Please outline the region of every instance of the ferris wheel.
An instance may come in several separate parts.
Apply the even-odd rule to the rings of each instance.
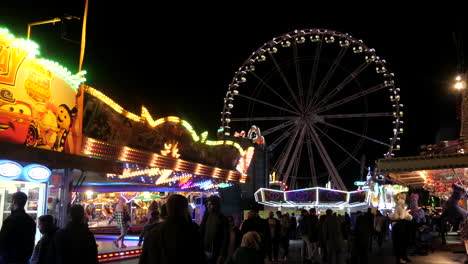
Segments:
[[[266,141],[266,147],[271,155],[270,173],[275,173],[277,178],[293,188],[316,186],[321,183],[330,181],[336,189],[347,190],[344,179],[359,179],[359,167],[362,171],[364,157],[371,158],[391,157],[400,148],[399,137],[403,130],[402,126],[403,106],[400,102],[400,88],[395,87],[394,74],[387,69],[387,62],[378,56],[374,49],[368,48],[362,41],[344,33],[325,29],[304,29],[291,32],[274,38],[253,52],[235,73],[226,93],[221,118],[221,130],[225,137],[232,136],[235,132],[247,129],[254,125],[259,128]]]

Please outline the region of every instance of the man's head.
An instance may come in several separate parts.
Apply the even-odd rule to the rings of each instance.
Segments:
[[[316,215],[316,209],[315,208],[311,208],[309,211],[309,214],[312,215]]]
[[[167,205],[167,209],[168,217],[175,217],[179,218],[180,217],[187,218],[188,216],[188,202],[187,198],[181,195],[177,194],[172,194],[168,199],[166,205]]]
[[[271,211],[269,213],[269,218],[274,218],[274,213],[275,212]]]
[[[251,219],[257,217],[257,211],[252,209],[252,211],[251,209],[248,213],[248,219]]]
[[[218,196],[213,195],[208,198],[206,205],[207,211],[211,213],[214,212],[220,212],[221,208],[221,198]]]
[[[160,212],[156,210],[154,211],[152,211],[151,213],[151,217],[154,221],[155,220],[159,219],[160,215]]]
[[[27,197],[28,198],[26,194],[22,192],[17,192],[13,194],[11,200],[11,210],[13,211],[19,209],[23,209],[27,201]]]
[[[83,206],[78,204],[74,204],[70,209],[70,213],[71,221],[77,223],[83,223],[84,221],[85,212]]]
[[[282,215],[281,211],[277,211],[276,214],[278,218],[279,219],[280,219]]]
[[[54,219],[52,215],[43,215],[38,218],[38,227],[41,233],[44,234],[49,232],[54,229],[55,225],[54,223]]]
[[[329,216],[331,216],[333,212],[331,209],[327,209],[326,211],[326,215]]]
[[[304,216],[308,215],[308,214],[307,210],[303,209],[301,211],[301,215]]]

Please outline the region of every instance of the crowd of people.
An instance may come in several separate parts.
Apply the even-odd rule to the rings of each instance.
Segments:
[[[257,210],[250,210],[246,219],[237,225],[234,217],[221,213],[221,198],[213,195],[207,199],[206,210],[200,225],[192,221],[189,212],[187,197],[176,194],[170,196],[165,204],[159,208],[153,208],[149,213],[149,218],[141,233],[138,245],[142,247],[142,253],[139,260],[139,264],[161,263],[254,264],[288,259],[290,239],[301,239],[303,244],[301,253],[304,263],[367,263],[369,252],[382,249],[383,241],[392,239],[396,263],[412,262],[408,257],[408,250],[417,251],[426,232],[439,231],[442,237],[446,229],[436,217],[428,216],[419,221],[392,220],[378,210],[369,208],[366,212],[357,212],[351,216],[347,213],[341,215],[328,208],[324,214],[319,214],[315,208],[308,210],[303,209],[298,217],[294,213],[272,212],[265,218],[261,218]],[[50,215],[39,216],[37,225],[42,235],[40,241],[35,244],[36,222],[23,210],[27,200],[26,194],[18,192],[12,195],[11,206],[11,214],[3,223],[0,233],[0,264],[13,263],[51,264],[72,263],[98,263],[97,253],[98,249],[94,235],[88,228],[85,210],[82,205],[72,205],[70,209],[70,221],[64,228],[58,228],[55,224],[55,219]],[[128,229],[125,200],[116,207],[114,218],[120,229],[120,235],[114,242],[115,246],[125,248],[124,239]]]

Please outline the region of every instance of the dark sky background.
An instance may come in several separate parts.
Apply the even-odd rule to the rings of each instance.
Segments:
[[[388,68],[394,73],[397,86],[401,88],[401,101],[404,105],[404,134],[398,156],[417,155],[420,144],[430,144],[440,140],[453,139],[458,136],[457,97],[451,86],[457,70],[457,54],[452,32],[463,32],[466,19],[454,16],[445,18],[442,25],[436,16],[416,11],[389,11],[360,9],[359,13],[348,10],[344,15],[314,6],[305,6],[288,1],[286,6],[272,5],[254,5],[236,2],[213,5],[175,3],[169,6],[150,1],[128,1],[124,2],[90,0],[88,16],[86,50],[83,69],[87,70],[87,84],[103,92],[127,109],[139,113],[141,105],[145,105],[155,117],[177,115],[189,121],[198,133],[208,130],[210,139],[216,137],[216,130],[219,126],[224,96],[234,73],[246,58],[261,45],[274,37],[296,29],[325,28],[347,33],[364,41],[366,45],[376,50],[377,54],[386,60]],[[13,1],[0,9],[0,25],[7,28],[18,37],[26,37],[27,23],[49,19],[67,14],[82,17],[85,2],[72,0],[65,6],[54,1],[41,1],[40,5],[32,1]],[[61,23],[32,27],[32,39],[40,45],[42,56],[59,62],[74,72],[78,70],[79,44],[68,41],[63,38],[80,40],[80,20],[71,20]]]

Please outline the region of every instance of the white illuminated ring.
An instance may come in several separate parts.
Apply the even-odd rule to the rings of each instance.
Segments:
[[[7,160],[0,160],[0,178],[6,180],[13,180],[18,179],[21,175],[21,174],[23,167],[19,164],[15,162]]]
[[[23,168],[23,177],[30,182],[34,182],[39,183],[48,182],[49,178],[51,174],[51,170],[46,167],[42,165],[36,164],[31,164]]]

